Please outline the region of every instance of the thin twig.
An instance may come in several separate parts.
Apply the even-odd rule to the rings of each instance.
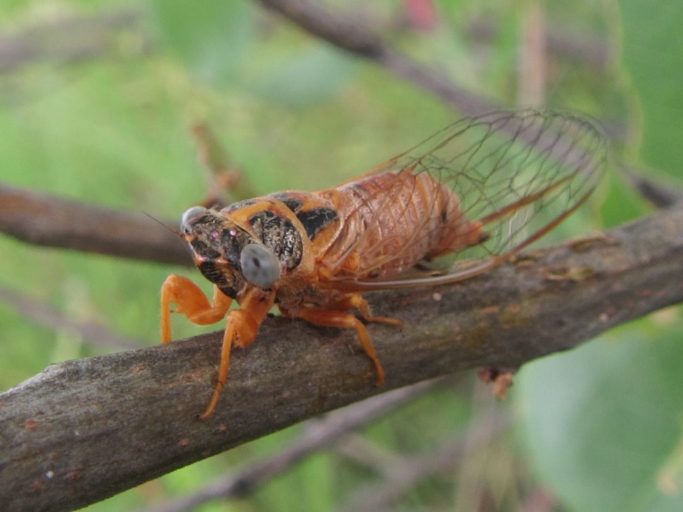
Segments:
[[[327,418],[311,420],[301,437],[296,441],[290,444],[280,453],[252,463],[236,473],[216,482],[185,498],[176,499],[171,503],[152,508],[153,512],[183,512],[191,510],[207,502],[218,499],[238,498],[251,493],[268,482],[275,476],[290,469],[310,455],[327,447],[346,433],[369,423],[434,388],[436,381],[428,381],[371,398],[331,414]]]
[[[120,36],[125,33],[129,34],[133,33],[138,38],[134,47],[129,36],[128,52],[133,49],[140,53],[150,48],[150,40],[142,29],[140,11],[128,9],[108,13],[81,17],[72,16],[54,19],[26,27],[19,31],[0,33],[0,74],[13,72],[30,64],[39,63],[72,63],[100,57],[105,54],[121,52]]]
[[[337,13],[333,16],[318,3],[307,0],[258,0],[266,7],[277,12],[310,33],[340,48],[358,56],[369,59],[386,68],[398,76],[415,85],[432,93],[465,115],[476,115],[500,109],[501,105],[473,93],[451,82],[445,75],[434,69],[429,68],[396,51],[377,34],[368,27],[364,20],[350,14]]]
[[[62,312],[47,304],[23,294],[0,285],[0,300],[31,321],[57,331],[65,331],[82,339],[91,345],[117,349],[130,349],[139,348],[145,345],[140,341],[131,340],[112,331],[105,325],[93,322],[76,321],[70,318]]]
[[[605,39],[572,27],[568,28],[549,22],[547,33],[547,50],[550,55],[577,64],[591,66],[594,70],[605,72],[613,58],[612,52]],[[465,30],[468,36],[476,42],[487,44],[491,43],[497,36],[499,31],[496,21],[489,17],[481,17],[469,23]]]
[[[382,475],[388,473],[393,468],[405,464],[407,458],[386,448],[381,446],[377,443],[370,441],[367,437],[359,435],[349,434],[338,441],[335,446],[334,452],[348,460],[366,467]]]
[[[507,429],[511,423],[509,418],[503,419],[500,414],[493,413],[477,418],[469,428],[466,436],[460,433],[452,438],[438,444],[436,448],[431,449],[424,453],[407,458],[403,464],[392,467],[381,482],[362,489],[349,499],[345,505],[338,510],[346,512],[357,511],[378,512],[386,510],[393,510],[396,503],[403,495],[411,490],[423,480],[436,474],[457,467],[466,453],[480,449],[490,442],[491,438]]]
[[[683,201],[683,190],[679,184],[663,182],[661,177],[654,179],[645,176],[645,171],[641,169],[636,169],[630,166],[623,164],[619,166],[620,171],[624,174],[631,185],[641,196],[658,208],[664,208],[669,207],[678,202]]]

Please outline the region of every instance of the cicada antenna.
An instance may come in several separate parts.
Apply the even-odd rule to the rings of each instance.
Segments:
[[[162,226],[163,228],[172,233],[180,238],[184,238],[182,234],[179,230],[174,229],[167,225],[159,219],[150,214],[146,212],[142,212],[145,216]]]

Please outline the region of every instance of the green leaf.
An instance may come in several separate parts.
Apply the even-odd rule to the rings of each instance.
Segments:
[[[255,87],[255,91],[267,99],[292,106],[301,106],[325,100],[338,93],[353,75],[356,65],[356,61],[337,50],[327,46],[317,45],[306,47],[270,68],[265,70],[264,77]]]
[[[251,3],[243,1],[206,0],[196,3],[183,0],[152,0],[151,5],[152,13],[162,39],[171,51],[177,55],[199,78],[211,85],[221,85],[237,79],[240,69],[250,56],[249,47],[254,41],[254,26],[252,22],[253,9]]]
[[[680,128],[683,114],[683,31],[680,24],[683,19],[683,3],[679,0],[662,0],[655,3],[643,0],[620,0],[623,24],[623,62],[637,94],[642,113],[643,126],[641,158],[649,164],[683,178],[683,133]]]
[[[525,367],[518,380],[517,395],[522,412],[522,427],[537,473],[572,510],[589,511],[619,510],[628,511],[683,510],[683,482],[681,468],[683,433],[683,398],[681,377],[683,373],[683,343],[668,325],[668,339],[658,333],[621,329],[623,335],[589,343],[567,354],[553,356]]]

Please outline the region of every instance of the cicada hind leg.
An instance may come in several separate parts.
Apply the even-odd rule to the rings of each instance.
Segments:
[[[378,356],[370,335],[364,323],[348,310],[353,309],[359,310],[362,319],[367,322],[390,324],[401,327],[402,323],[399,319],[372,315],[367,301],[359,294],[350,294],[341,302],[334,304],[334,309],[318,309],[306,307],[293,311],[288,311],[288,315],[301,318],[315,325],[352,329],[356,331],[358,338],[365,353],[374,365],[376,377],[376,386],[384,385],[385,372],[382,364]]]
[[[210,301],[198,286],[188,279],[181,276],[172,275],[167,278],[162,287],[161,300],[162,320],[161,318],[162,344],[168,344],[172,338],[170,318],[171,306],[176,305],[175,312],[184,314],[191,322],[204,325],[218,322],[225,316],[227,323],[223,339],[218,377],[210,400],[200,419],[206,420],[213,415],[228,378],[232,346],[245,347],[253,342],[261,324],[273,303],[273,298],[257,290],[245,297],[239,310],[228,311],[232,300],[215,287],[213,300]]]

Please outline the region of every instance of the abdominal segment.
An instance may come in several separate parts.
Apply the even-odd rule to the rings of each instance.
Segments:
[[[318,194],[334,204],[340,220],[340,226],[321,260],[335,277],[361,279],[393,276],[411,267],[422,259],[434,257],[478,243],[484,236],[479,222],[470,222],[460,210],[458,197],[451,189],[427,173],[403,172],[380,173]]]

